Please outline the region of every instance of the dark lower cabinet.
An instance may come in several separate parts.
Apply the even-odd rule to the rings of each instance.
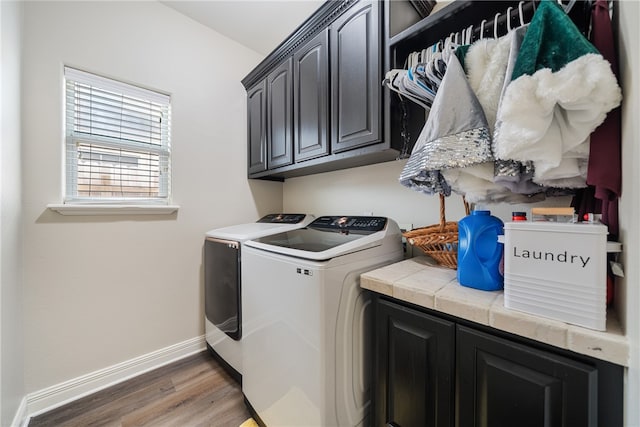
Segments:
[[[623,367],[535,342],[453,317],[377,295],[375,305],[373,425],[379,427],[455,426],[460,427],[618,427],[623,425]]]
[[[454,361],[451,356],[451,350],[454,346],[455,332],[455,323],[448,321],[387,301],[381,300],[376,308],[376,335],[378,342],[376,372],[377,385],[376,389],[374,425],[407,427],[422,426],[453,426],[453,405]]]
[[[458,398],[456,415],[459,427],[468,426],[486,427],[515,425],[522,427],[582,426],[597,426],[598,371],[596,367],[538,350],[459,325],[457,333],[457,384]]]

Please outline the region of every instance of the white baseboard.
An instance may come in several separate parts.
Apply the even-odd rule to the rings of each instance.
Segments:
[[[144,355],[55,385],[27,395],[26,399],[26,409],[23,413],[20,423],[14,425],[25,425],[29,418],[45,412],[131,378],[202,351],[206,348],[204,335],[197,337]]]
[[[26,421],[28,420],[27,413],[27,398],[23,397],[16,413],[12,422],[11,427],[23,427],[27,425]]]

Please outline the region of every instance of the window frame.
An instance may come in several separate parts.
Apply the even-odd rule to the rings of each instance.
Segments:
[[[73,68],[64,66],[64,123],[65,165],[64,206],[116,206],[109,212],[124,211],[136,211],[145,206],[152,207],[156,206],[178,208],[171,204],[171,99],[169,95]],[[157,158],[157,180],[158,194],[147,196],[127,196],[124,191],[118,196],[106,196],[78,195],[79,170],[82,160],[80,156],[83,146],[103,150],[122,150],[130,155],[144,155]],[[77,97],[70,100],[69,96],[75,96],[78,85],[116,94],[124,98],[140,100],[160,109],[160,123],[156,124],[149,120],[149,141],[142,142],[138,140],[101,135],[87,131],[78,131],[76,116],[78,105]],[[121,161],[114,166],[107,166],[108,173],[112,174],[124,167]],[[150,167],[142,175],[152,179],[154,175]],[[152,136],[154,125],[159,129],[157,139]],[[50,207],[61,213],[60,205],[51,205]],[[120,209],[119,206],[133,206],[138,207],[133,209]],[[127,112],[127,108],[120,108],[120,112]],[[74,215],[83,210],[74,209]],[[69,106],[74,106],[71,112]],[[92,109],[90,115],[94,118]],[[87,161],[94,162],[94,158]]]

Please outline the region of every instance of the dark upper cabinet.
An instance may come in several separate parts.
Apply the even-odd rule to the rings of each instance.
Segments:
[[[458,405],[456,414],[459,427],[517,426],[521,427],[584,426],[597,426],[598,372],[596,368],[576,361],[525,346],[461,326],[457,332]]]
[[[294,161],[298,162],[322,156],[329,154],[329,85],[328,30],[325,29],[293,54],[294,110]]]
[[[289,117],[283,91],[286,87],[282,68],[279,75],[282,80],[270,82],[267,86],[267,169],[256,172],[249,169],[249,178],[282,179],[389,161],[397,157],[401,142],[384,138],[385,119],[389,111],[384,99],[388,89],[382,87],[383,69],[387,69],[388,55],[386,44],[388,38],[386,1],[358,0],[335,0],[326,2],[241,81],[246,88],[252,88],[290,60],[293,71],[291,91],[292,113]],[[408,25],[407,14],[415,14],[415,7],[403,7],[403,18],[394,28]],[[287,119],[291,120],[291,144],[287,143]],[[275,90],[281,91],[276,98],[271,94]],[[249,135],[249,145],[254,143]]]
[[[292,124],[293,113],[292,102],[293,77],[292,68],[292,59],[288,58],[268,75],[266,80],[267,96],[267,168],[271,169],[291,164],[293,161]]]
[[[376,295],[374,299],[375,327],[373,331],[374,358],[372,403],[375,427],[417,427],[426,426],[449,427],[499,427],[503,426],[568,427],[621,427],[623,423],[623,393],[624,367],[611,363],[562,350],[426,309],[420,308]]]
[[[377,307],[375,333],[377,339],[376,352],[379,356],[375,365],[374,381],[377,382],[373,425],[381,427],[388,426],[404,427],[425,426],[453,426],[453,398],[454,366],[451,352],[454,347],[455,331],[455,324],[420,312],[382,300]]]
[[[248,127],[247,131],[248,137],[248,170],[249,174],[264,172],[267,168],[266,128],[266,81],[262,80],[247,91],[247,107]]]
[[[335,153],[379,142],[381,137],[381,95],[382,91],[380,22],[379,3],[375,1],[360,1],[330,26],[331,55],[332,121],[332,131],[331,150]]]

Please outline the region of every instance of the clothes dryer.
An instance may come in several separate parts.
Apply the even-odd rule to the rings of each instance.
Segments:
[[[243,244],[246,240],[304,227],[312,221],[314,216],[305,214],[290,214],[276,213],[264,216],[256,222],[231,226],[212,230],[206,233],[204,246],[205,318],[205,335],[208,349],[234,378],[240,382],[242,375],[242,303],[241,296],[242,278],[241,271]]]

